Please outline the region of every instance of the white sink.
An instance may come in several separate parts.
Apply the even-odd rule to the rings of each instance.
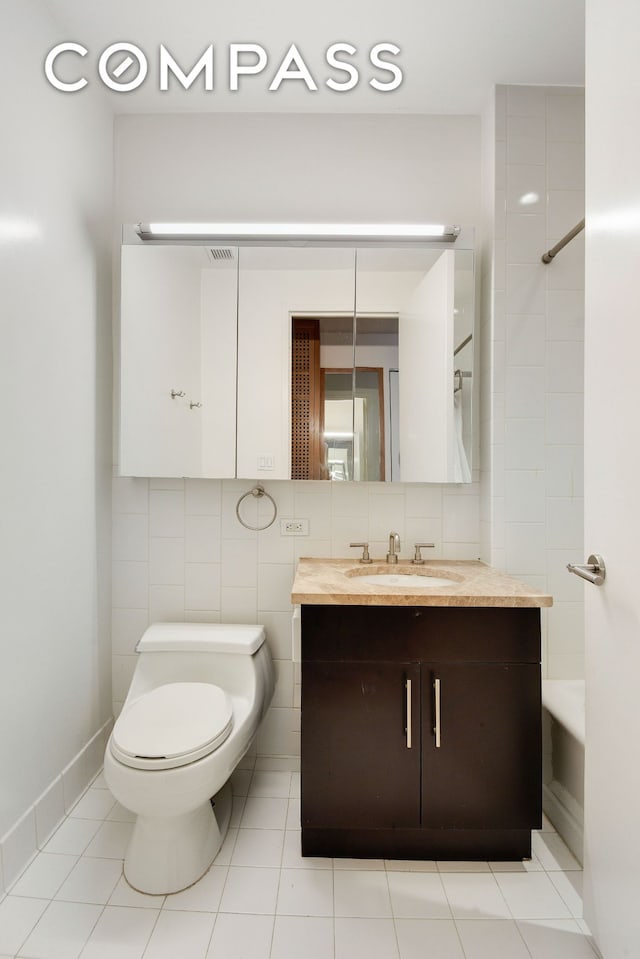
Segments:
[[[424,588],[445,587],[457,585],[454,580],[443,577],[417,574],[385,573],[371,573],[355,577],[358,582],[372,585],[405,588]]]

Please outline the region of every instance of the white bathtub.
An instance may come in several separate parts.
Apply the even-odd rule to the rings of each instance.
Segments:
[[[583,680],[544,680],[542,684],[543,724],[543,810],[576,858],[581,862],[583,857],[584,787],[585,697],[585,685]]]

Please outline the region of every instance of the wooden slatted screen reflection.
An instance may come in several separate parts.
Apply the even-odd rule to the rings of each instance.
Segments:
[[[292,479],[322,479],[320,429],[320,345],[318,320],[294,318],[292,334],[292,429],[291,474]]]

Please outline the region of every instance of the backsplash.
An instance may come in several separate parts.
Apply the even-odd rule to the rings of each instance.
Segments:
[[[415,541],[436,543],[434,549],[424,551],[427,556],[461,559],[479,559],[479,484],[455,486],[371,483],[279,482],[264,485],[278,506],[276,522],[261,533],[248,530],[239,522],[235,511],[240,497],[255,485],[250,481],[115,478],[113,484],[113,691],[115,716],[120,711],[135,665],[135,644],[148,624],[155,621],[257,622],[264,623],[278,678],[273,703],[255,745],[260,756],[299,756],[299,667],[292,662],[290,590],[299,556],[335,556],[359,558],[359,550],[349,548],[349,542],[368,540],[372,557],[385,557],[390,531],[399,532],[402,558],[411,558]],[[241,505],[241,517],[251,525],[265,525],[274,511],[267,498],[247,497]],[[281,519],[308,519],[309,536],[282,536]]]

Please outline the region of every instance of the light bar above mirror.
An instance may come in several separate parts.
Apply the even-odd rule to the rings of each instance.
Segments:
[[[156,240],[229,242],[258,241],[329,241],[368,242],[382,241],[405,242],[455,242],[462,228],[456,225],[408,223],[403,224],[385,223],[245,223],[233,222],[203,223],[187,222],[181,223],[159,222],[155,223],[138,223],[136,231],[140,239],[148,241]]]

